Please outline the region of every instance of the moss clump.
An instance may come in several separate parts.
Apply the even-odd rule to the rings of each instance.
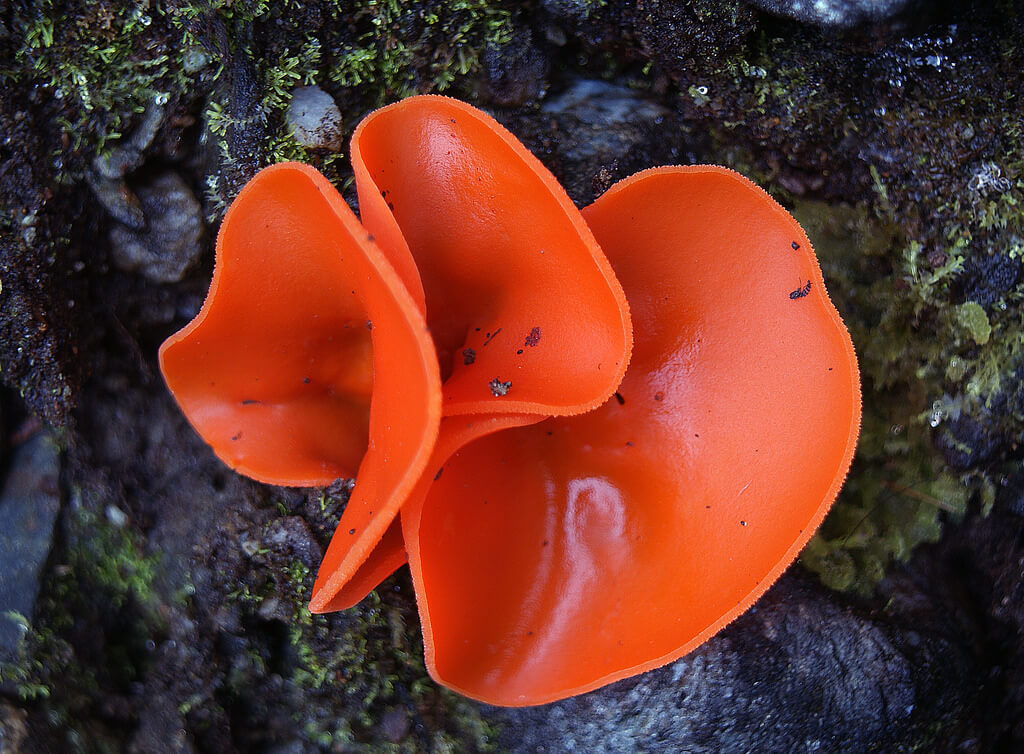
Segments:
[[[188,90],[190,80],[180,63],[178,48],[169,42],[179,35],[170,34],[164,9],[145,0],[128,3],[107,1],[85,4],[50,0],[42,0],[29,11],[14,15],[12,27],[16,60],[22,65],[0,70],[0,81],[11,82],[39,81],[51,94],[59,111],[56,117],[73,150],[100,151],[107,142],[120,139],[138,114],[155,99],[160,105]],[[74,172],[73,164],[64,166]]]
[[[388,101],[414,94],[455,90],[479,68],[483,52],[489,45],[500,46],[512,39],[511,13],[495,3],[484,0],[437,0],[413,5],[392,0],[323,1],[298,4],[238,3],[220,0],[208,3],[191,2],[174,12],[196,47],[210,52],[218,72],[205,112],[210,141],[219,153],[219,169],[206,177],[210,218],[218,217],[242,184],[260,167],[273,162],[299,160],[314,165],[338,184],[347,180],[335,152],[305,149],[288,132],[285,116],[295,86],[316,84],[333,95],[349,125]]]
[[[62,524],[62,542],[42,589],[34,625],[25,621],[26,632],[20,655],[14,662],[0,665],[0,678],[13,684],[20,698],[44,707],[51,726],[63,730],[69,743],[77,739],[76,725],[95,716],[106,697],[128,694],[145,674],[153,648],[166,631],[153,588],[160,558],[144,554],[136,535],[81,507],[67,514]],[[103,739],[107,734],[94,730],[89,738]],[[110,733],[112,746],[121,733]]]

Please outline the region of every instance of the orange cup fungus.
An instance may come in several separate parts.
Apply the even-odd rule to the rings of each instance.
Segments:
[[[221,459],[243,474],[278,485],[320,485],[355,473],[357,481],[315,583],[310,609],[320,613],[353,605],[408,558],[423,625],[427,668],[436,681],[478,700],[517,707],[554,701],[665,664],[699,645],[750,606],[798,555],[838,494],[852,459],[860,424],[860,390],[855,354],[847,331],[828,297],[810,242],[794,219],[762,190],[735,172],[711,166],[655,168],[621,181],[580,213],[548,171],[507,131],[484,113],[456,100],[426,95],[405,100],[367,116],[353,135],[352,151],[361,223],[322,175],[302,164],[278,164],[259,173],[239,194],[221,225],[211,292],[198,316],[160,348],[165,379],[191,423]]]

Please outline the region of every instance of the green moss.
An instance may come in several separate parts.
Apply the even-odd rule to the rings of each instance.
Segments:
[[[417,93],[446,90],[461,76],[467,75],[478,67],[483,49],[487,44],[502,45],[511,38],[510,12],[483,0],[448,0],[411,6],[395,0],[359,0],[348,7],[347,12],[358,31],[353,40],[340,48],[327,73],[329,81],[343,87],[367,86],[376,96],[376,104]]]
[[[56,117],[73,150],[99,151],[109,142],[121,138],[134,119],[151,101],[165,103],[173,92],[187,91],[190,79],[180,64],[175,46],[168,43],[168,27],[164,9],[145,0],[130,3],[104,2],[83,5],[51,0],[40,0],[26,16],[15,16],[12,24],[16,59],[22,65],[0,70],[0,82],[39,82],[51,92],[60,111]]]
[[[82,507],[69,512],[63,522],[63,545],[55,552],[55,563],[44,580],[33,624],[22,616],[25,632],[18,656],[11,662],[0,664],[0,681],[13,684],[20,698],[44,706],[51,726],[65,730],[70,740],[76,737],[75,727],[85,720],[96,700],[107,694],[127,694],[144,675],[153,642],[164,635],[166,628],[153,587],[160,563],[159,557],[143,553],[140,538]]]

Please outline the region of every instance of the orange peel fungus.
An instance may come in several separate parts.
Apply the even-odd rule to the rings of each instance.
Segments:
[[[852,459],[860,424],[860,386],[853,344],[827,294],[810,242],[794,219],[761,189],[732,170],[708,166],[655,168],[621,181],[580,213],[545,167],[491,117],[459,101],[429,95],[405,100],[367,116],[353,134],[352,155],[361,214],[358,221],[326,179],[307,165],[281,164],[262,171],[239,194],[222,223],[211,292],[197,318],[163,344],[159,358],[166,381],[194,428],[226,464],[262,482],[316,486],[356,474],[356,485],[318,573],[309,609],[319,613],[352,606],[408,558],[423,626],[427,668],[436,681],[483,702],[514,706],[552,702],[664,664],[695,648],[750,606],[798,555],[838,494]]]

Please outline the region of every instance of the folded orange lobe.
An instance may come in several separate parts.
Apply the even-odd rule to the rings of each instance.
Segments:
[[[614,397],[593,412],[495,433],[468,443],[446,461],[443,474],[403,509],[402,522],[423,623],[428,669],[439,682],[475,699],[502,705],[539,704],[582,692],[669,662],[697,646],[751,605],[793,560],[824,516],[847,474],[860,424],[860,390],[855,355],[846,329],[829,300],[810,243],[796,222],[764,192],[731,170],[703,167],[648,170],[616,185],[583,213],[629,296],[636,340],[628,372]]]
[[[518,411],[526,424],[550,414],[573,414],[599,405],[622,379],[632,342],[631,322],[622,289],[582,217],[552,175],[504,128],[480,111],[453,99],[431,96],[410,98],[369,115],[359,126],[352,138],[352,158],[362,221],[427,316],[444,378],[444,414],[505,415]],[[336,537],[319,574],[311,606],[316,611],[352,604],[403,561],[397,539],[383,542],[353,583],[329,598],[329,592],[345,582],[329,576],[345,546],[344,537]]]
[[[436,358],[422,314],[389,262],[328,181],[309,166],[292,163],[268,167],[247,184],[227,213],[217,241],[217,262],[209,295],[198,317],[162,345],[159,358],[165,379],[191,423],[222,459],[237,470],[262,481],[288,485],[320,485],[357,473],[359,478],[326,557],[327,577],[321,587],[335,590],[356,571],[385,532],[430,457],[440,421],[440,381]]]
[[[401,270],[411,255],[424,287],[427,317],[444,379],[444,415],[518,412],[561,415],[582,412],[602,403],[618,384],[628,362],[632,336],[628,308],[619,283],[580,214],[553,177],[510,133],[484,113],[456,100],[427,95],[407,99],[367,116],[352,137],[352,158],[365,224],[375,233],[402,241],[387,245]]]

